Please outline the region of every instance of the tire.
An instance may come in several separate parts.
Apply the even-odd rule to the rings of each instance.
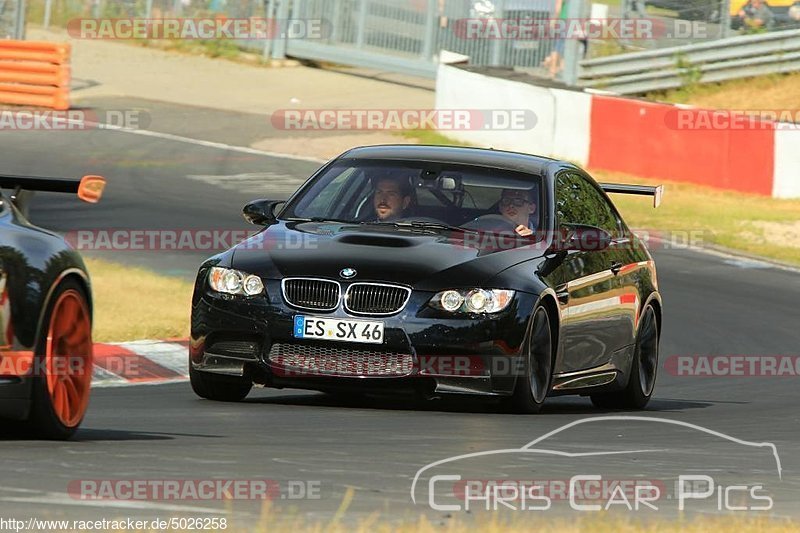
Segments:
[[[553,356],[553,345],[550,318],[545,308],[540,306],[535,309],[529,331],[524,342],[525,364],[525,374],[517,377],[513,394],[508,400],[510,411],[521,414],[534,414],[540,412],[552,384]]]
[[[619,392],[591,395],[591,399],[594,405],[601,408],[624,409],[643,409],[651,399],[655,386],[658,367],[658,349],[660,333],[655,311],[652,306],[648,304],[643,311],[640,318],[639,332],[637,335],[630,375],[626,388]]]
[[[91,320],[87,295],[79,283],[72,279],[66,279],[55,291],[48,305],[35,351],[31,393],[31,411],[27,424],[32,433],[45,439],[66,440],[73,436],[82,422],[89,404],[93,366],[93,345],[91,331]]]
[[[252,381],[246,379],[203,372],[194,369],[190,364],[190,382],[193,390],[199,397],[214,401],[225,402],[238,402],[244,399],[248,395],[251,390],[253,385]]]

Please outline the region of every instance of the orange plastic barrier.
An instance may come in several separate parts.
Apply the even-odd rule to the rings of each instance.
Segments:
[[[70,44],[37,41],[0,40],[0,103],[30,106],[46,107],[58,110],[66,110],[70,108],[69,87],[71,76],[69,64],[71,49]]]

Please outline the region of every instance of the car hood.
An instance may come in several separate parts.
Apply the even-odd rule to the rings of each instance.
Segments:
[[[340,279],[340,270],[353,267],[357,272],[354,279],[360,281],[389,281],[408,285],[421,290],[437,290],[445,286],[473,285],[489,279],[511,266],[543,255],[545,246],[541,243],[527,243],[522,247],[510,237],[504,239],[494,234],[473,235],[458,232],[402,229],[387,227],[336,223],[296,222],[278,222],[235,247],[232,262],[233,268],[271,279],[299,276]]]

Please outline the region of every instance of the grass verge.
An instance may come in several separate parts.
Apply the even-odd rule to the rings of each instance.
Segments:
[[[691,232],[706,245],[715,245],[774,260],[800,266],[800,200],[783,200],[714,189],[691,184],[648,180],[618,173],[595,171],[592,175],[599,181],[645,184],[665,183],[664,201],[659,209],[653,209],[650,202],[641,198],[619,195],[615,195],[613,199],[629,226],[636,228],[673,232],[685,235]]]
[[[85,261],[92,280],[94,305],[94,341],[99,342],[111,342],[150,339],[187,338],[189,331],[192,284],[184,280],[160,275],[145,269],[127,266],[87,257]]]
[[[649,99],[672,103],[689,104],[704,108],[745,110],[749,109],[770,110],[797,110],[797,96],[800,91],[800,73],[778,74],[707,84],[691,84],[690,86],[664,92],[654,92],[645,96]]]
[[[663,518],[637,516],[606,513],[584,513],[574,518],[552,518],[541,515],[526,514],[526,518],[520,518],[521,514],[483,513],[477,516],[464,515],[463,519],[458,516],[444,520],[431,520],[424,516],[414,519],[389,522],[376,512],[354,525],[341,520],[348,506],[343,505],[332,520],[326,523],[314,523],[298,512],[282,512],[267,503],[262,510],[260,519],[253,524],[242,524],[241,520],[233,519],[231,531],[263,532],[306,531],[333,533],[347,532],[368,533],[376,532],[421,533],[456,532],[511,533],[535,531],[559,533],[662,533],[704,533],[708,531],[735,531],[741,533],[784,533],[800,531],[800,524],[794,520],[765,517],[741,516],[689,517],[681,516],[671,520]],[[347,493],[352,499],[352,488]]]

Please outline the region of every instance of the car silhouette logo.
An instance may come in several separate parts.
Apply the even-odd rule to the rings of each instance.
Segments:
[[[339,273],[342,278],[347,279],[351,279],[356,276],[357,272],[355,269],[351,268],[344,268]]]

